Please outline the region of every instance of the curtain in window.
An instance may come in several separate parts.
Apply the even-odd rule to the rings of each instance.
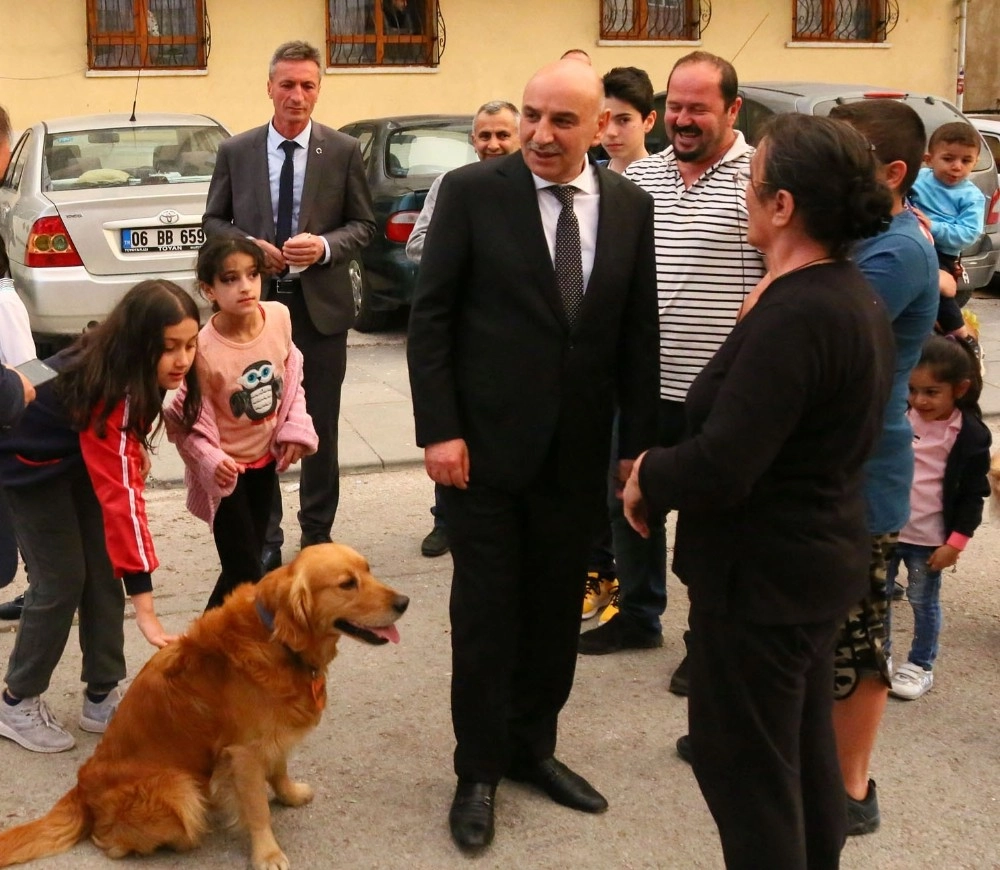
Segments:
[[[880,38],[874,29],[878,0],[796,0],[796,37],[851,41],[855,40],[868,41]]]

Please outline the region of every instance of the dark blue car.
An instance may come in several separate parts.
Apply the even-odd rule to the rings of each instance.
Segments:
[[[356,312],[355,328],[365,333],[384,328],[392,312],[410,304],[416,281],[417,266],[406,258],[405,246],[428,191],[435,178],[446,171],[476,161],[476,154],[470,142],[473,115],[415,115],[357,121],[341,127],[341,131],[358,139],[373,199],[377,229],[372,242],[349,265]]]

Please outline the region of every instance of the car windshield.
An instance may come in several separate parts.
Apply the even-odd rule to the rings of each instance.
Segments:
[[[464,123],[455,125],[423,128],[413,127],[399,130],[389,133],[386,150],[386,175],[400,178],[418,175],[437,175],[475,161],[477,156],[469,140],[470,127]]]
[[[944,102],[928,98],[926,99],[906,99],[905,102],[917,111],[923,121],[928,138],[940,126],[946,123],[965,120],[964,117]],[[838,102],[855,102],[863,97],[818,102],[814,108],[814,114],[826,116]],[[988,148],[981,148],[974,172],[989,169],[992,165],[991,154]]]
[[[224,130],[217,126],[157,126],[85,130],[46,135],[42,167],[42,190],[68,190],[170,183],[201,182],[210,180],[215,164],[218,147],[225,136]]]

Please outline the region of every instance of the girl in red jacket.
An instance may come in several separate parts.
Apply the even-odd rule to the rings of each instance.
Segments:
[[[165,391],[188,385],[182,425],[190,426],[197,417],[201,397],[192,371],[199,327],[198,310],[191,296],[170,281],[152,280],[133,286],[102,323],[48,361],[61,375],[41,386],[19,425],[0,440],[0,481],[11,506],[19,545],[32,574],[0,704],[0,734],[35,752],[58,752],[74,747],[74,738],[57,722],[41,697],[63,652],[77,609],[85,691],[80,727],[86,731],[103,732],[120,699],[118,684],[125,676],[123,615],[125,593],[131,597],[139,629],[150,643],[159,648],[171,641],[154,612],[151,575],[158,565],[149,532],[143,496],[150,438],[156,433]]]

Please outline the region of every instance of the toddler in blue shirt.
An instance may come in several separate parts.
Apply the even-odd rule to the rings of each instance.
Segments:
[[[941,296],[938,315],[938,325],[942,333],[954,335],[969,344],[981,363],[982,353],[976,338],[968,329],[956,299],[957,281],[963,274],[960,258],[962,250],[975,243],[984,230],[985,196],[969,178],[979,157],[981,139],[977,131],[967,122],[961,121],[940,125],[931,136],[925,161],[927,165],[921,169],[911,191],[911,201],[928,219],[941,269]]]

